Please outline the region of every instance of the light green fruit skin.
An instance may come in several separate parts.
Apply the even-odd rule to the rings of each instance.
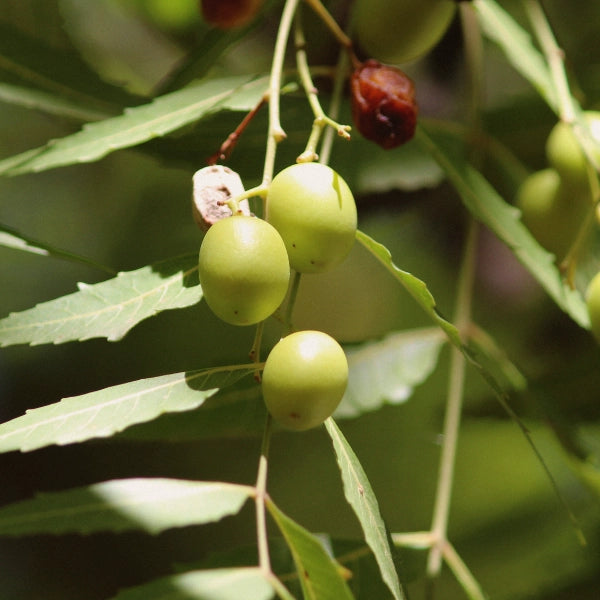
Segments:
[[[536,172],[527,177],[521,185],[517,193],[516,205],[522,212],[522,221],[540,244],[559,259],[564,257],[573,243],[587,211],[591,206],[591,198],[588,192],[583,188],[566,184],[557,171],[551,168],[547,168]]]
[[[204,298],[213,312],[225,322],[235,325],[250,325],[265,320],[280,306],[287,292],[290,274],[289,262],[283,241],[277,231],[265,221],[255,217],[237,215],[223,219],[212,225],[204,237],[199,254],[199,276]]]
[[[546,142],[546,155],[549,164],[560,173],[562,179],[574,185],[587,186],[588,179],[587,168],[587,158],[570,126],[561,121],[554,126]],[[596,161],[600,164],[600,112],[594,111],[586,111],[584,116],[596,145],[593,154]]]
[[[366,53],[382,62],[394,64],[409,62],[422,56],[434,47],[447,30],[455,14],[457,4],[452,0],[357,0],[355,4],[355,29],[359,43]]]
[[[273,348],[267,358],[262,375],[262,388],[264,400],[268,410],[275,420],[288,429],[302,431],[318,426],[331,416],[339,404],[347,387],[348,375],[348,365],[346,357],[341,347],[331,336],[319,331],[299,331],[282,338]]]
[[[357,225],[357,213],[354,198],[350,189],[341,176],[328,166],[312,162],[291,165],[278,173],[270,184],[267,196],[265,217],[279,232],[285,243],[291,267],[299,273],[318,273],[328,271],[343,261],[349,253],[354,243]]]
[[[591,330],[596,340],[600,343],[600,273],[597,273],[592,279],[588,286],[586,293],[586,302],[591,326]]]

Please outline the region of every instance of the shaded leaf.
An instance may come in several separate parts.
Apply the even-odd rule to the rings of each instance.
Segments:
[[[193,571],[159,579],[141,586],[122,591],[110,600],[264,600],[269,600],[274,597],[274,591],[266,575],[257,567],[243,567],[241,568],[229,568],[200,571]]]
[[[473,4],[485,35],[499,46],[515,69],[536,88],[551,108],[558,111],[558,100],[550,72],[544,58],[533,44],[530,35],[502,8],[493,0],[475,0]]]
[[[413,275],[398,268],[392,260],[391,254],[387,248],[374,240],[363,232],[357,231],[357,241],[363,245],[405,288],[421,306],[426,312],[446,334],[452,343],[458,347],[461,347],[461,341],[458,331],[455,326],[441,316],[437,309],[435,300],[424,282]]]
[[[80,283],[78,292],[43,303],[24,311],[11,314],[0,321],[0,346],[28,343],[34,345],[49,343],[59,344],[64,342],[102,337],[112,341],[118,341],[131,329],[140,322],[164,310],[187,307],[200,301],[202,294],[198,281],[197,266],[197,255],[193,254],[162,262],[133,271],[119,273],[115,278],[93,285]]]
[[[198,407],[220,388],[233,384],[242,377],[255,371],[256,365],[240,365],[230,367],[212,368],[162,376],[130,382],[79,396],[66,398],[57,403],[30,410],[23,415],[0,425],[0,453],[15,450],[28,451],[54,444],[63,445],[100,437],[108,437],[132,425],[148,421],[168,412],[188,411]]]
[[[431,374],[437,363],[439,352],[446,339],[437,328],[424,328],[389,334],[381,340],[374,341],[346,350],[349,366],[349,380],[347,389],[343,399],[335,414],[336,418],[345,418],[358,416],[367,411],[379,409],[385,402],[396,404],[406,401],[412,394],[414,387],[424,381]]]
[[[108,481],[81,488],[58,492],[39,494],[35,498],[19,502],[0,508],[0,536],[18,536],[40,534],[90,533],[104,531],[142,530],[154,534],[170,528],[209,523],[238,512],[254,491],[253,487],[220,482],[205,482],[160,478],[135,478]]]
[[[24,235],[13,229],[0,224],[0,246],[1,246],[44,256],[50,256],[84,264],[105,271],[113,275],[117,273],[112,269],[87,258],[61,249]]]
[[[427,132],[421,128],[417,134],[417,139],[432,155],[444,170],[474,218],[483,223],[501,239],[559,306],[563,310],[577,323],[584,328],[589,328],[589,317],[582,294],[570,288],[564,280],[554,262],[554,256],[543,249],[520,220],[520,212],[513,206],[506,203],[483,176],[469,164],[463,154],[456,150],[455,140],[449,140],[439,133]]]
[[[400,583],[394,562],[390,537],[380,512],[377,500],[367,477],[357,457],[333,419],[329,418],[325,423],[326,428],[332,440],[338,463],[341,472],[345,496],[347,501],[354,511],[361,525],[367,543],[371,549],[378,563],[382,578],[396,599],[404,599],[405,596]]]
[[[0,161],[0,174],[14,175],[30,172],[37,172],[65,165],[95,161],[116,150],[127,148],[169,133],[183,127],[219,110],[244,110],[253,107],[264,93],[265,79],[255,79],[249,76],[238,76],[204,81],[158,98],[147,104],[126,109],[122,115],[85,125],[81,131],[63,138],[50,141],[46,145]]]
[[[352,600],[353,597],[341,573],[341,568],[326,551],[319,539],[304,528],[281,512],[273,502],[268,501],[267,505],[269,512],[277,524],[285,539],[292,553],[303,591],[305,600]]]

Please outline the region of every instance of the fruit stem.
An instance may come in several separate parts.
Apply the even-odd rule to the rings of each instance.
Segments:
[[[297,11],[295,24],[294,37],[296,49],[296,58],[298,73],[314,116],[313,125],[305,151],[297,158],[297,162],[309,162],[318,160],[318,155],[316,149],[324,129],[328,126],[336,130],[339,136],[350,140],[350,126],[340,124],[326,115],[318,99],[318,90],[314,84],[311,75],[306,54],[306,42],[302,25],[301,16],[301,10]]]
[[[265,574],[271,574],[271,567],[268,543],[268,537],[266,521],[266,513],[265,502],[267,495],[267,484],[268,458],[272,428],[272,419],[271,414],[267,413],[265,424],[263,432],[256,484],[256,496],[255,500],[256,508],[257,538],[259,562],[259,566]]]
[[[301,279],[301,273],[294,271],[293,275],[287,303],[285,317],[284,322],[286,326],[288,333],[293,332],[292,317],[293,309],[295,304],[300,283]]]
[[[307,3],[319,17],[331,32],[349,56],[353,66],[356,67],[360,65],[360,61],[354,52],[353,43],[352,41],[341,28],[320,0],[305,0]]]
[[[254,363],[259,364],[260,362],[260,352],[262,337],[264,331],[265,321],[261,321],[256,328],[254,340],[250,352],[250,358]],[[262,381],[261,380],[260,369],[257,369],[254,375],[254,379],[258,382]]]

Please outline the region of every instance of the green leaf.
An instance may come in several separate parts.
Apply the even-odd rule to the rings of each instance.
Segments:
[[[135,478],[108,481],[80,488],[59,492],[38,494],[35,498],[22,501],[0,508],[0,536],[19,536],[41,534],[91,533],[105,531],[119,532],[127,530],[140,530],[155,534],[170,528],[209,523],[237,513],[254,491],[252,487],[220,482],[205,482],[160,478]]]
[[[80,263],[96,268],[114,275],[117,273],[114,270],[87,258],[61,249],[24,235],[13,229],[0,224],[0,245],[5,247],[40,255],[58,258]]]
[[[500,47],[509,61],[518,72],[534,86],[553,110],[558,111],[558,101],[556,92],[550,72],[544,58],[533,44],[530,35],[503,9],[493,0],[475,0],[473,4],[485,35]]]
[[[127,109],[122,115],[85,125],[81,131],[63,138],[50,141],[46,145],[0,161],[0,174],[14,175],[31,172],[38,172],[66,165],[95,161],[116,150],[130,147],[177,130],[219,110],[245,110],[254,106],[265,92],[265,79],[256,79],[246,75],[220,79],[206,80],[158,98],[147,104]]]
[[[94,285],[80,284],[78,292],[40,304],[33,308],[17,313],[13,313],[0,321],[0,346],[28,343],[34,345],[49,343],[59,344],[64,342],[102,337],[112,341],[119,340],[138,323],[164,310],[187,307],[197,303],[203,296],[198,282],[197,255],[193,254],[162,262],[133,271],[120,273],[114,278]]]
[[[340,567],[326,551],[319,539],[283,513],[279,509],[272,501],[268,501],[267,505],[269,512],[279,527],[292,553],[303,591],[305,600],[352,600],[353,597],[341,573]]]
[[[242,377],[256,371],[256,365],[239,365],[229,367],[213,368],[167,375],[130,382],[79,396],[66,398],[57,403],[30,410],[26,414],[0,425],[0,452],[19,450],[24,452],[54,444],[64,445],[101,437],[108,437],[132,425],[152,420],[163,413],[186,411],[197,408],[220,388],[231,385]]]
[[[456,140],[450,140],[440,133],[427,132],[421,127],[417,134],[417,139],[431,154],[438,162],[461,197],[466,207],[476,219],[485,225],[492,231],[507,245],[563,311],[570,315],[573,320],[584,328],[589,328],[589,318],[584,299],[578,291],[571,289],[563,279],[554,262],[554,256],[540,246],[520,220],[520,212],[513,206],[506,203],[483,176],[469,164],[461,152],[456,150]]]
[[[332,440],[338,463],[341,472],[345,496],[347,501],[354,511],[361,525],[367,543],[371,549],[377,561],[383,579],[392,593],[394,598],[398,600],[405,598],[394,563],[389,533],[381,516],[377,500],[366,475],[357,457],[333,419],[329,418],[325,423],[326,428]]]
[[[462,346],[459,333],[455,326],[441,316],[437,309],[435,300],[424,282],[413,275],[400,269],[393,263],[391,254],[387,248],[381,244],[377,242],[361,231],[357,231],[356,237],[358,242],[362,244],[405,288],[421,306],[423,309],[446,334],[452,343],[461,349]]]
[[[365,412],[380,408],[386,401],[395,404],[404,402],[412,395],[414,387],[426,380],[436,366],[439,352],[446,339],[438,328],[423,328],[389,334],[381,340],[366,343],[346,350],[349,366],[349,380],[347,389],[343,399],[335,414],[336,418],[346,418],[355,417]]]
[[[274,595],[274,590],[264,572],[257,567],[244,567],[242,568],[229,568],[200,571],[192,571],[160,579],[141,586],[122,591],[110,600],[264,600],[270,600]]]

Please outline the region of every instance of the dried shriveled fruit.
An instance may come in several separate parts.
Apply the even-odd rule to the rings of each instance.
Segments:
[[[385,149],[392,149],[409,141],[414,135],[416,127],[418,110],[413,82],[405,73],[398,68],[382,64],[372,59],[364,62],[354,70],[351,79],[351,102],[353,119],[356,127],[365,138],[376,143]]]

